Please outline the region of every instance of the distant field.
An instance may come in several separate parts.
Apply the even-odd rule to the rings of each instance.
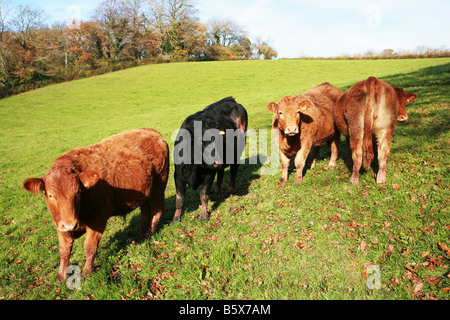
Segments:
[[[212,62],[151,65],[52,86],[0,100],[0,299],[450,299],[450,251],[446,251],[450,243],[449,191],[450,147],[450,59],[344,61],[292,60]],[[55,281],[59,260],[57,234],[43,197],[30,194],[20,187],[25,178],[43,176],[56,157],[78,146],[86,146],[124,130],[145,127],[158,129],[173,148],[171,136],[187,116],[226,96],[232,96],[248,109],[250,129],[270,129],[271,115],[265,105],[286,95],[298,94],[320,83],[328,82],[344,90],[370,76],[374,76],[419,95],[418,99],[408,107],[409,121],[398,125],[387,167],[387,184],[375,185],[372,169],[361,175],[359,186],[351,185],[349,171],[344,162],[346,151],[343,140],[337,169],[326,170],[329,149],[322,148],[316,167],[306,172],[303,184],[295,186],[292,173],[286,188],[277,188],[281,172],[273,176],[261,176],[261,165],[242,164],[236,195],[225,199],[212,195],[210,220],[199,222],[199,195],[189,190],[187,208],[181,223],[170,224],[175,208],[175,192],[172,167],[166,195],[166,210],[158,232],[153,238],[143,242],[136,241],[140,220],[138,209],[125,219],[111,218],[97,254],[95,273],[81,280],[81,290],[70,290],[65,283]],[[75,242],[71,263],[82,266],[84,262],[83,238]],[[375,278],[369,265],[379,269],[380,287],[368,286],[367,281]]]

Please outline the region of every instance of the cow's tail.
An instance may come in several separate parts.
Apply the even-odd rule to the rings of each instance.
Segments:
[[[369,168],[371,164],[374,157],[372,131],[374,118],[374,114],[375,110],[378,110],[379,96],[379,88],[377,88],[377,78],[371,77],[366,80],[365,86],[367,91],[365,108],[364,113],[364,124],[363,147],[363,162],[365,167]]]

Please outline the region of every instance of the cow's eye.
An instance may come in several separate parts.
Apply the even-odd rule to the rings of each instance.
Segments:
[[[284,113],[281,111],[279,111],[279,115],[282,115]]]
[[[54,197],[51,193],[47,193],[48,198],[53,199]]]

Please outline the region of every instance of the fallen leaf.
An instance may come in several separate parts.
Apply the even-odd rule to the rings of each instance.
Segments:
[[[406,264],[405,269],[406,269],[413,273],[417,273],[417,270],[413,269],[411,266],[407,265]]]
[[[305,248],[306,245],[300,242],[297,242],[296,246],[301,249]]]
[[[395,184],[395,183],[391,185],[397,190],[398,190],[402,187],[398,184]]]
[[[404,249],[401,251],[402,255],[406,255],[411,252],[411,249],[407,248],[405,249]]]
[[[439,283],[440,277],[428,277],[426,278],[429,283],[430,287],[437,285]]]
[[[363,239],[358,247],[359,250],[361,251],[365,251],[365,249],[367,245],[367,244]]]
[[[419,282],[415,285],[414,289],[414,293],[417,293],[421,291],[423,287],[423,282]]]
[[[391,283],[395,286],[399,286],[400,283],[399,282],[397,278],[395,277],[394,277],[390,279]]]
[[[387,249],[385,251],[386,256],[390,256],[395,250],[393,245],[389,245]]]
[[[446,288],[443,288],[442,291],[445,292],[449,292],[450,291],[450,287]]]
[[[446,252],[449,257],[450,255],[450,248],[445,244],[439,241],[439,244],[442,250],[444,250]]]

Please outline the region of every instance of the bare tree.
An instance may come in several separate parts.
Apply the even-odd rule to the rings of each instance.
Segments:
[[[0,42],[4,41],[3,40],[3,35],[4,33],[7,29],[7,21],[8,17],[12,10],[12,8],[9,2],[5,0],[0,0]]]
[[[260,59],[262,55],[266,61],[277,57],[278,56],[278,52],[274,49],[266,42],[259,39],[258,38],[254,47],[256,51],[256,56]]]
[[[128,56],[133,59],[141,59],[145,54],[147,47],[147,41],[149,40],[144,38],[149,35],[150,31],[147,27],[147,19],[145,15],[145,6],[146,0],[122,0],[122,6],[125,18],[128,20],[128,27],[130,35],[130,41],[128,49]]]
[[[11,80],[10,72],[14,63],[14,56],[10,49],[8,47],[4,42],[0,42],[0,83],[4,86],[9,88],[11,85],[10,79]]]
[[[424,55],[428,49],[425,45],[420,45],[418,46],[417,46],[415,50],[418,53],[416,54],[423,55]]]
[[[155,28],[160,35],[161,47],[162,51],[167,54],[173,52],[176,48],[185,50],[188,45],[188,40],[196,31],[198,27],[198,19],[196,16],[197,10],[194,6],[191,0],[148,0],[149,6],[149,18]]]
[[[29,6],[19,5],[16,9],[14,14],[10,22],[11,28],[16,38],[23,49],[27,49],[29,45],[31,45],[38,31],[44,27],[46,18],[45,12],[40,8],[34,8]]]
[[[119,54],[125,46],[130,37],[127,27],[128,27],[128,21],[123,10],[123,3],[119,0],[105,0],[96,7],[94,16],[93,17],[97,22],[98,27],[103,31],[104,36],[102,42],[103,54],[109,58],[115,60],[119,59]]]
[[[235,22],[229,18],[224,20],[210,20],[207,24],[207,34],[208,40],[211,45],[216,45],[226,47],[230,47],[234,45],[239,43],[240,39],[247,37],[246,31]]]

